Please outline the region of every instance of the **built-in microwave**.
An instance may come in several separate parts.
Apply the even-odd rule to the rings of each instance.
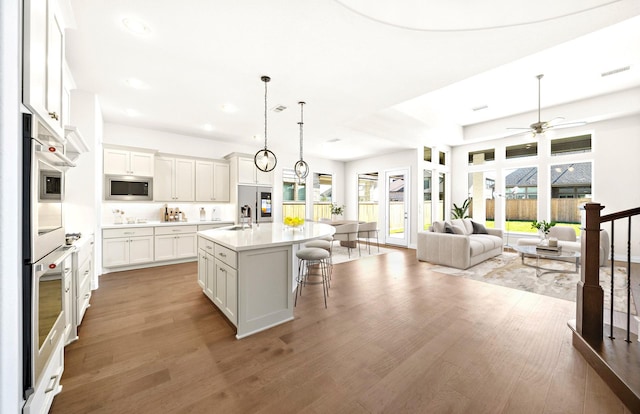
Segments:
[[[105,191],[105,200],[134,201],[149,201],[153,200],[153,177],[140,177],[124,175],[105,175],[105,183],[104,187]]]

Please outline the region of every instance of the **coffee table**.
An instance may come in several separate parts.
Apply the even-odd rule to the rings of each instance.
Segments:
[[[562,250],[558,252],[538,250],[535,246],[525,245],[523,246],[513,246],[512,248],[520,254],[523,265],[535,268],[537,277],[549,273],[578,273],[580,262],[580,252],[578,252],[567,250]],[[568,259],[575,259],[575,271],[568,271],[561,269],[554,269],[542,267],[538,261],[541,259],[555,260],[568,261]],[[536,260],[535,264],[525,263],[525,257],[531,258],[535,258]]]

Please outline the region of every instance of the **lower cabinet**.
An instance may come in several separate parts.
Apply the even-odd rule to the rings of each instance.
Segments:
[[[138,228],[116,229],[103,229],[103,265],[105,268],[152,262],[154,261],[154,231],[153,227],[142,227]]]
[[[199,248],[198,265],[198,282],[206,296],[213,302],[234,325],[237,325],[237,285],[236,252],[222,246],[200,237],[198,241]]]
[[[60,336],[58,341],[43,369],[42,374],[35,385],[33,394],[28,399],[22,410],[22,414],[42,414],[48,412],[55,396],[61,392],[62,388],[60,382],[64,369],[64,338]]]
[[[155,261],[170,260],[187,258],[191,258],[197,256],[197,239],[196,232],[198,231],[197,225],[191,226],[155,227]]]
[[[65,330],[65,344],[75,341],[78,337],[78,326],[81,324],[86,311],[89,306],[92,293],[91,287],[94,271],[94,240],[93,235],[83,239],[76,243],[76,251],[71,255],[72,263],[72,270],[69,297],[69,308],[68,316],[71,320],[71,328],[69,331]],[[68,293],[65,288],[65,295]]]

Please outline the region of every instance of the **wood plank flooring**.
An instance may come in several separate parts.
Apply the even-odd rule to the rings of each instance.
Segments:
[[[534,413],[630,413],[572,345],[567,321],[575,318],[575,303],[429,271],[415,259],[415,250],[400,249],[385,255],[368,257],[335,266],[326,310],[323,305],[322,286],[306,287],[295,311],[295,320],[238,341],[233,328],[198,288],[195,263],[112,273],[102,276],[79,332],[80,339],[66,348],[62,392],[55,399],[50,413]]]

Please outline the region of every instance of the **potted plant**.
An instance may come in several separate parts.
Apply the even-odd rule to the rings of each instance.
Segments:
[[[331,210],[332,217],[335,219],[336,216],[340,216],[343,214],[345,206],[344,205],[340,206],[339,207],[336,203],[332,203]]]
[[[534,220],[531,225],[531,228],[536,228],[543,235],[544,239],[547,239],[551,228],[556,225],[556,222],[548,222],[545,220],[540,221],[536,221]]]
[[[451,214],[453,219],[461,219],[470,218],[468,215],[468,210],[470,205],[471,199],[472,198],[467,198],[463,203],[461,206],[457,206],[454,202],[453,207]]]

